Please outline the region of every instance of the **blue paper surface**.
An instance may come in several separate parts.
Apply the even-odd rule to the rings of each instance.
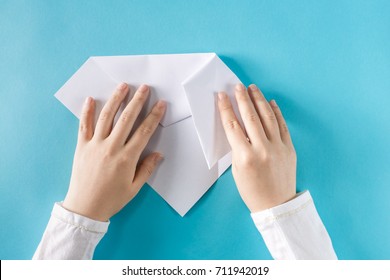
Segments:
[[[54,202],[64,199],[69,182],[78,126],[77,119],[52,96],[89,56],[165,53],[216,52],[247,86],[254,82],[261,87],[267,98],[275,98],[282,109],[289,126],[298,155],[298,190],[309,189],[341,259],[390,259],[390,54],[390,1],[382,1],[115,1],[96,3],[100,1],[4,1],[0,1],[0,202],[0,259],[26,259],[31,258],[46,226]],[[109,231],[95,251],[95,259],[269,259],[270,255],[252,222],[248,211],[239,196],[229,169],[185,217],[181,218],[148,186],[121,212],[112,218]]]

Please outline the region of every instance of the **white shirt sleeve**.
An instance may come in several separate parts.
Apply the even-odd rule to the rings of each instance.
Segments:
[[[319,216],[309,191],[306,191],[301,193],[294,199],[278,206],[265,210],[251,214],[253,220],[261,234],[271,254],[274,259],[337,259],[331,240]]]
[[[69,211],[63,208],[60,203],[56,203],[53,208],[51,216],[41,241],[33,257],[34,260],[45,259],[92,259],[95,248],[107,231],[110,222],[104,222],[96,221]]]
[[[337,259],[329,236],[318,214],[313,201],[309,192],[305,191],[292,200],[278,206],[260,212],[252,213],[251,215],[269,250],[274,259]],[[53,208],[51,216],[41,241],[33,257],[34,260],[43,259],[92,259],[95,248],[107,231],[110,222],[104,222],[96,221],[69,211],[65,209],[57,202]]]

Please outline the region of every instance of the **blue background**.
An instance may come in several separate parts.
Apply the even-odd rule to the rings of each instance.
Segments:
[[[390,132],[390,1],[117,1],[8,1],[0,0],[0,218],[0,259],[26,259],[31,258],[46,226],[54,202],[64,199],[68,186],[77,134],[78,121],[53,95],[89,56],[163,53],[216,52],[245,84],[257,83],[268,98],[275,98],[283,110],[292,134],[298,156],[298,190],[309,189],[341,259],[390,259],[390,253]],[[109,231],[95,251],[95,259],[269,259],[270,255],[252,222],[248,211],[239,196],[229,169],[183,219],[176,213],[148,186],[121,212],[113,218]]]

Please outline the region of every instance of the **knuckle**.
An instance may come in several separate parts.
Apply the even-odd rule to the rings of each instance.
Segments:
[[[265,146],[265,147],[256,153],[257,157],[257,159],[262,166],[267,166],[271,164],[272,164],[273,161],[275,161],[277,154],[275,151],[275,149],[268,145]]]
[[[221,105],[220,106],[220,111],[223,112],[232,110],[232,105],[229,103]]]
[[[80,123],[79,129],[80,133],[85,134],[87,132],[88,128],[88,126],[84,123]]]
[[[106,149],[106,155],[110,157],[110,158],[114,158],[117,154],[117,150],[115,146],[116,145],[111,144],[113,143],[107,142],[107,145],[105,151]]]
[[[258,102],[264,102],[265,100],[265,98],[261,95],[263,94],[261,94],[257,91],[253,93],[252,96],[253,99]]]
[[[129,161],[129,157],[128,156],[124,156],[124,155],[120,157],[119,158],[118,162],[120,166],[122,166],[127,165]]]
[[[128,111],[124,111],[121,116],[121,121],[123,122],[127,122],[132,119],[134,118],[134,114],[133,113]]]
[[[260,158],[262,163],[265,164],[266,164],[272,161],[272,157],[273,158],[271,153],[267,151],[265,151],[262,153],[261,154]]]
[[[148,176],[151,176],[153,172],[154,168],[152,167],[154,166],[148,165],[145,166],[145,171]]]
[[[108,110],[103,110],[100,115],[99,118],[100,121],[104,121],[108,119],[110,114],[109,114]]]
[[[259,116],[257,114],[253,113],[248,113],[246,118],[251,122],[257,122],[259,120]]]
[[[267,111],[265,114],[265,116],[268,120],[272,121],[276,121],[276,117],[274,113],[268,110]]]
[[[112,161],[113,157],[113,152],[111,150],[107,150],[107,151],[103,153],[102,160],[104,164],[108,164]]]
[[[282,116],[280,115],[282,115],[281,111],[279,107],[273,107],[273,109],[276,115]]]
[[[247,169],[249,168],[253,168],[256,164],[257,158],[256,160],[256,156],[252,153],[242,153],[241,156],[240,162],[243,167]]]
[[[145,173],[147,177],[150,177],[154,171],[154,165],[153,163],[149,161],[145,161],[144,163],[143,161],[141,168],[142,168],[144,173]]]
[[[231,119],[227,120],[224,124],[224,126],[228,129],[235,130],[240,128],[240,126],[239,122],[235,119]]]
[[[281,129],[283,133],[288,134],[289,132],[287,125],[284,121],[281,125]]]
[[[124,166],[128,163],[129,159],[125,154],[126,153],[118,153],[118,149],[113,145],[108,143],[107,142],[104,148],[103,146],[103,150],[100,154],[101,161],[103,165],[107,168],[120,168]]]
[[[147,125],[142,125],[139,129],[141,135],[143,136],[147,136],[151,135],[153,131],[151,127]]]

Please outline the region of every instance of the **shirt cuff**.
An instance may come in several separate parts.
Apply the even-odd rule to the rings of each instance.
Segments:
[[[110,222],[105,222],[97,221],[81,215],[77,214],[66,209],[62,206],[62,202],[57,202],[54,206],[51,215],[55,218],[62,222],[78,228],[84,230],[95,233],[106,233],[108,229]]]
[[[297,195],[294,199],[275,207],[251,214],[252,218],[263,238],[266,245],[274,259],[338,259],[334,251],[331,240],[316,209],[309,191],[305,191]]]
[[[306,207],[311,203],[313,203],[312,198],[308,190],[303,192],[298,193],[295,198],[289,201],[275,207],[261,211],[253,213],[251,213],[251,216],[259,230],[261,230],[269,223],[282,218],[286,218],[293,215],[302,210]]]
[[[47,259],[65,260],[66,259],[75,260],[88,259],[92,259],[95,248],[108,230],[109,222],[103,222],[94,220],[72,212],[62,207],[61,203],[55,203],[52,212],[51,217],[49,221],[40,243],[33,257],[34,260]]]

